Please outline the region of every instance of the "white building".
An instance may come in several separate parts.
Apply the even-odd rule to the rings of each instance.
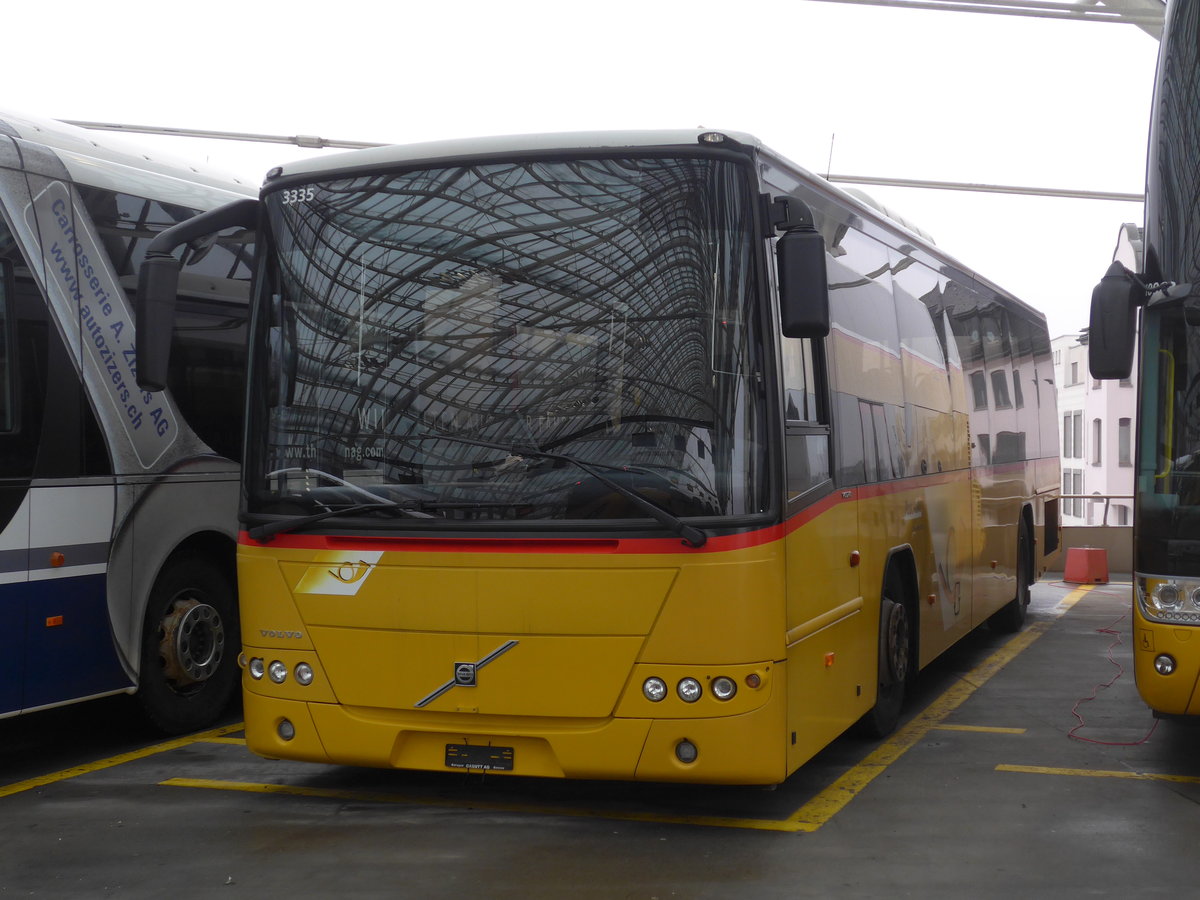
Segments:
[[[1051,340],[1060,423],[1060,456],[1062,476],[1062,524],[1067,525],[1131,525],[1134,480],[1132,430],[1135,419],[1136,397],[1133,380],[1097,381],[1088,374],[1086,335],[1064,335]]]

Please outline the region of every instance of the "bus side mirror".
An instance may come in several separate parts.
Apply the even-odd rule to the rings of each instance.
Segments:
[[[137,379],[139,387],[147,391],[160,391],[165,389],[167,382],[171,341],[174,326],[176,302],[181,262],[169,254],[152,256],[148,254],[140,266],[138,278],[136,315]]]
[[[787,338],[821,338],[830,333],[829,297],[826,270],[825,242],[820,233],[811,229],[800,228],[786,231],[778,240],[776,248],[782,333]]]
[[[138,275],[136,319],[137,382],[144,391],[160,391],[166,388],[174,324],[175,307],[182,263],[172,255],[175,249],[190,242],[211,237],[223,229],[237,227],[253,229],[256,225],[259,203],[257,199],[243,198],[204,212],[162,231],[151,240]]]
[[[1089,370],[1094,379],[1127,379],[1131,375],[1135,346],[1136,316],[1138,307],[1144,304],[1146,291],[1140,281],[1119,262],[1114,261],[1098,285],[1093,289],[1088,337]]]

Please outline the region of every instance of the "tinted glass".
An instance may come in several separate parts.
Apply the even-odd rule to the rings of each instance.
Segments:
[[[381,497],[445,521],[645,518],[645,514],[578,464],[585,464],[680,516],[740,515],[766,509],[761,343],[754,296],[754,215],[744,171],[732,163],[710,159],[629,158],[499,163],[357,177],[275,192],[268,199],[277,293],[259,377],[270,385],[271,405],[255,415],[256,446],[268,448],[250,478],[252,511],[279,512]]]

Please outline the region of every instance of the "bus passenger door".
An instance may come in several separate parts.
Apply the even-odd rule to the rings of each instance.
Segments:
[[[855,491],[834,490],[831,479],[831,435],[825,388],[823,348],[819,341],[783,338],[782,363],[785,412],[785,459],[787,504],[785,513],[787,694],[788,698],[788,771],[801,764],[841,732],[865,710],[866,692],[857,658],[862,645],[874,645],[855,631],[862,625],[862,596],[854,557],[859,541]]]

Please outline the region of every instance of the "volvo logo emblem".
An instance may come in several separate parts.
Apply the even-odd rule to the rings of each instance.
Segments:
[[[454,663],[453,677],[427,696],[416,702],[415,707],[421,709],[455,687],[477,687],[478,670],[482,668],[519,644],[517,640],[509,640],[475,663],[463,662]]]

